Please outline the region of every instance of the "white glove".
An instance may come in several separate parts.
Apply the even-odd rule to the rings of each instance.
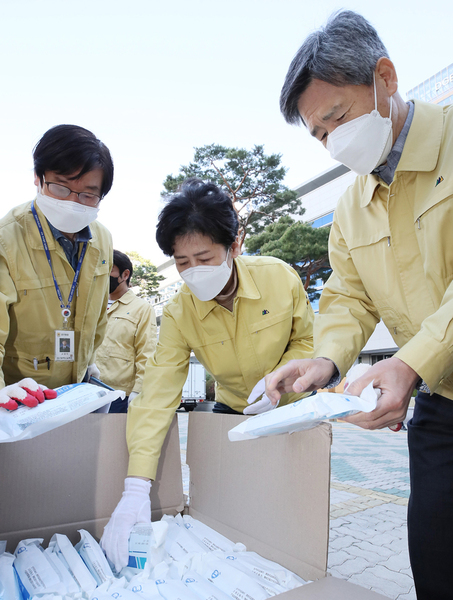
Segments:
[[[93,363],[87,367],[87,376],[88,382],[90,377],[93,377],[97,379],[100,379],[101,374],[95,363]]]
[[[263,377],[255,386],[252,391],[247,400],[247,402],[252,405],[247,407],[243,410],[243,414],[250,415],[256,414],[260,414],[274,409],[279,405],[279,400],[276,405],[272,404],[270,400],[265,393],[265,380]],[[262,396],[261,400],[255,402],[259,396]]]
[[[149,495],[151,487],[151,481],[146,481],[142,479],[134,477],[129,477],[125,479],[125,489],[120,500],[104,530],[100,543],[108,558],[114,565],[118,574],[123,567],[127,566],[129,554],[128,543],[131,530],[136,523],[151,523],[151,504]]]
[[[372,366],[360,362],[360,364],[355,365],[347,372],[344,387],[344,391],[346,392],[349,385],[359,378],[363,376]],[[398,423],[387,427],[394,432],[398,432],[402,427],[403,423]],[[373,388],[376,394],[376,398],[379,399],[382,394],[381,388]]]
[[[346,375],[344,387],[344,392],[346,392],[348,386],[361,377],[371,368],[371,365],[366,364],[362,363],[359,363],[350,368]],[[378,398],[381,396],[381,392],[380,388],[373,388]]]
[[[8,410],[17,410],[19,403],[31,408],[35,407],[40,403],[47,399],[51,399],[56,398],[57,392],[44,386],[39,384],[31,378],[25,378],[18,382],[5,387],[0,390],[0,406]]]

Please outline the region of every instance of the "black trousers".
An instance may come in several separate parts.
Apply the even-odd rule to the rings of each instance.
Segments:
[[[127,396],[123,399],[119,398],[113,401],[110,406],[109,413],[127,413],[128,409],[128,396]]]
[[[212,412],[214,413],[229,414],[243,414],[237,411],[236,411],[225,404],[217,402],[215,402]]]
[[[418,600],[453,600],[453,401],[436,394],[431,395],[419,392],[415,401],[414,416],[408,424],[408,441],[409,445],[411,492],[408,509],[408,535],[410,558]]]

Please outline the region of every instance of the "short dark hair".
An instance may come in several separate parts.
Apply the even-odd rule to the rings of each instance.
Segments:
[[[133,266],[131,261],[129,257],[125,254],[117,250],[113,250],[113,264],[118,267],[120,276],[121,276],[126,269],[130,270],[130,274],[127,280],[128,287],[133,273]]]
[[[308,36],[294,57],[287,73],[280,97],[280,109],[286,121],[291,124],[297,124],[302,121],[297,106],[299,100],[314,78],[336,86],[355,85],[372,85],[377,62],[382,57],[389,57],[386,49],[373,26],[362,16],[352,11],[344,10],[332,14],[324,27]]]
[[[34,169],[42,185],[45,171],[53,171],[62,175],[74,175],[71,179],[76,179],[93,170],[99,168],[103,170],[103,179],[101,191],[101,198],[107,194],[112,186],[114,169],[112,159],[108,148],[90,131],[81,127],[73,125],[59,125],[52,128],[45,133],[33,149]]]
[[[204,182],[197,178],[189,178],[182,183],[180,189],[172,197],[160,213],[158,219],[156,235],[156,241],[164,254],[172,256],[174,252],[174,245],[176,238],[187,234],[198,233],[209,237],[214,243],[221,244],[227,249],[235,242],[238,233],[239,225],[237,213],[228,194],[211,182]]]

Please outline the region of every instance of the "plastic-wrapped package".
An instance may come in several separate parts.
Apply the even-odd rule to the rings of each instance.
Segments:
[[[53,593],[64,595],[66,594],[66,589],[60,577],[52,563],[46,555],[41,547],[42,539],[28,539],[20,542],[15,551],[14,567],[17,574],[20,591],[23,599],[27,600],[38,594]]]
[[[108,404],[120,396],[124,397],[124,391],[110,391],[95,385],[87,383],[76,383],[57,388],[57,398],[46,401],[33,408],[22,406],[13,411],[0,410],[0,442],[10,442],[32,438],[75,420]]]
[[[208,551],[221,550],[227,552],[241,551],[246,549],[242,543],[234,543],[227,538],[208,526],[188,515],[184,515],[182,518],[185,528],[200,541],[203,543]]]
[[[0,600],[22,600],[17,581],[14,573],[14,569],[13,565],[14,559],[13,555],[5,551],[6,545],[6,541],[0,548]]]
[[[183,577],[182,580],[188,588],[203,600],[231,600],[231,596],[228,595],[215,586],[210,582],[194,571],[187,571]]]
[[[97,586],[115,577],[100,546],[94,538],[88,531],[81,529],[79,531],[81,538],[80,542],[75,546],[75,550],[80,556],[96,583]]]
[[[160,579],[156,581],[156,586],[161,597],[162,597],[166,600],[199,600],[198,596],[191,591],[182,581]]]
[[[80,588],[82,590],[87,593],[91,593],[97,587],[98,583],[77,551],[65,535],[55,534],[51,539],[48,547],[56,554],[65,565]]]
[[[182,518],[179,514],[177,517],[166,516],[162,517],[162,521],[168,523],[168,530],[165,542],[165,548],[170,557],[175,561],[182,561],[186,559],[187,555],[197,552],[206,552],[207,550],[206,545],[201,542],[198,538],[191,534],[185,526]]]
[[[253,416],[242,422],[228,432],[229,441],[237,441],[255,439],[259,437],[299,431],[312,428],[324,420],[344,417],[360,411],[370,412],[376,408],[377,394],[371,382],[363,391],[360,397],[344,394],[323,392],[297,401],[270,411]]]
[[[128,566],[137,569],[143,569],[147,563],[151,568],[158,564],[167,558],[165,547],[168,529],[168,522],[163,520],[148,524],[139,524],[134,526],[131,532],[129,540],[129,559]]]
[[[268,584],[274,586],[276,590],[281,590],[281,592],[297,588],[306,583],[303,579],[299,577],[295,574],[277,563],[264,558],[254,552],[245,551],[237,553],[227,554],[223,555],[225,559],[231,561],[234,566],[246,572],[251,572]]]
[[[276,594],[269,594],[260,583],[257,582],[252,575],[249,575],[237,569],[227,561],[219,557],[214,553],[206,553],[208,554],[198,555],[192,562],[192,569],[213,584],[222,591],[229,595],[235,600],[264,600],[270,596]]]

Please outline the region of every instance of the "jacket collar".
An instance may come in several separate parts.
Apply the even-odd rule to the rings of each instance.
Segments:
[[[128,289],[126,293],[121,296],[116,302],[121,302],[121,303],[126,305],[130,303],[131,303],[135,296],[133,292],[129,289]]]
[[[234,263],[237,270],[238,280],[238,289],[236,297],[239,297],[251,299],[259,299],[261,295],[253,279],[245,262],[241,256],[234,259]],[[192,298],[198,317],[202,320],[214,309],[220,305],[215,300],[205,301],[200,300],[191,292],[186,284],[185,284],[180,292],[189,294]]]
[[[124,305],[129,305],[127,304],[131,303],[135,296],[129,288],[126,293],[118,299],[113,302],[113,303],[108,310],[108,313],[111,314],[119,307],[120,303]]]
[[[443,126],[444,120],[442,107],[432,104],[422,102],[414,100],[414,117],[408,133],[401,157],[396,169],[395,178],[399,172],[406,171],[430,172],[435,169],[438,160],[443,132]],[[365,179],[363,191],[360,202],[362,208],[368,206],[372,199],[376,189],[380,185],[387,187],[376,175],[367,175]]]

